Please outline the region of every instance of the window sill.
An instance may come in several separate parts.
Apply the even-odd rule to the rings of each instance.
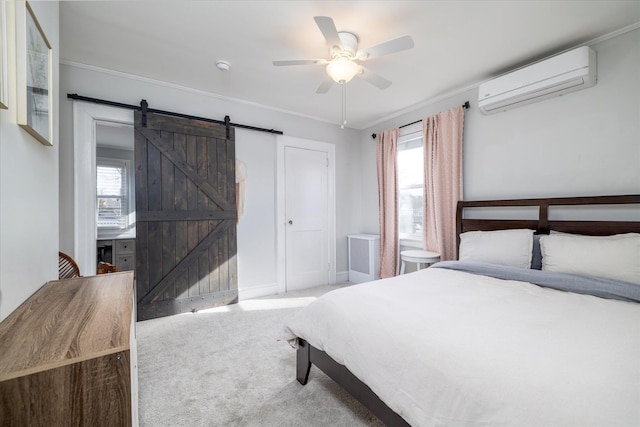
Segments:
[[[422,240],[413,239],[407,238],[400,238],[399,241],[399,246],[412,248],[423,249],[424,246]]]
[[[98,233],[97,238],[99,240],[125,239],[135,239],[136,236],[135,229],[124,231],[119,231],[115,230],[110,232],[106,231],[107,230]]]

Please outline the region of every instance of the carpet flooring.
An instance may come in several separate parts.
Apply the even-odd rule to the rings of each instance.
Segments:
[[[308,384],[302,387],[295,379],[295,350],[278,338],[285,322],[304,306],[326,292],[346,285],[342,284],[321,287],[269,297],[243,301],[234,305],[140,322],[137,327],[139,400],[139,419],[142,426],[384,426],[379,420],[316,367],[312,367]]]

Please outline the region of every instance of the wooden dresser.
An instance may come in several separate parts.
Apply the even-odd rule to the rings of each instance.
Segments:
[[[97,241],[98,261],[104,261],[116,265],[120,271],[129,271],[135,269],[135,239],[111,239],[107,240],[101,239]]]
[[[0,426],[129,426],[138,424],[137,407],[137,365],[135,331],[135,309],[133,271],[53,281],[45,285],[0,323]]]

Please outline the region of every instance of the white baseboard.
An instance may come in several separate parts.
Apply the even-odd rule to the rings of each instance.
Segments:
[[[278,293],[278,283],[269,283],[271,284],[260,285],[244,288],[239,288],[238,292],[239,296],[239,300],[243,300],[261,297],[265,296],[274,295]]]
[[[348,271],[343,271],[345,272],[337,272],[336,275],[336,283],[340,283],[349,281],[349,275]]]

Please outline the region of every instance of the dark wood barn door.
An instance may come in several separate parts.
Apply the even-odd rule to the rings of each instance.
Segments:
[[[235,149],[233,127],[229,133],[229,139],[224,125],[157,114],[147,113],[146,124],[142,124],[142,113],[135,112],[136,210],[136,284],[139,321],[143,320],[237,302],[237,264],[235,170]]]

